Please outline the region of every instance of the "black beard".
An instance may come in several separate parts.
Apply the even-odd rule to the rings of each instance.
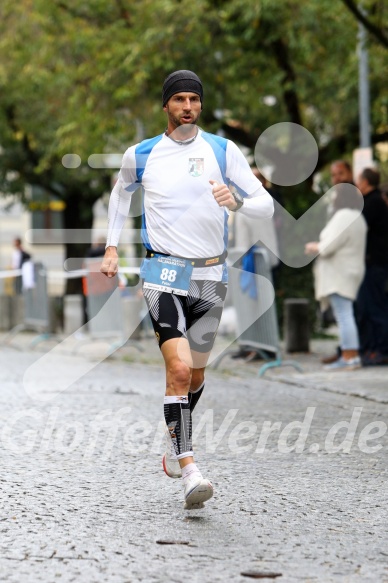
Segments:
[[[197,117],[193,119],[192,123],[188,124],[184,123],[178,118],[174,116],[169,112],[168,115],[169,119],[173,124],[176,128],[179,128],[179,131],[183,133],[190,133],[190,131],[192,131],[193,126],[196,126],[197,121],[199,117],[199,115],[197,115]]]

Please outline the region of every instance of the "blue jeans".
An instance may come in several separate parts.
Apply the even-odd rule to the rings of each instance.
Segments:
[[[330,294],[329,299],[335,318],[339,328],[340,342],[340,346],[342,350],[359,350],[359,338],[353,308],[353,301],[338,294]]]

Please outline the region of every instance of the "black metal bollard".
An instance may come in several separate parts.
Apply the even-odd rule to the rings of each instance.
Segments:
[[[309,299],[293,299],[286,299],[284,303],[284,329],[285,351],[289,353],[296,352],[309,352]]]

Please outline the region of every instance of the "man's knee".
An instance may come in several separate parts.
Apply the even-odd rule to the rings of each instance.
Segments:
[[[184,362],[176,358],[174,361],[168,364],[167,369],[167,388],[168,392],[174,393],[181,394],[182,390],[188,391],[191,381],[191,370],[189,366]]]

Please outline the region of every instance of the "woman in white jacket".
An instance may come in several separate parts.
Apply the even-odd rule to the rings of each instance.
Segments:
[[[354,186],[347,184],[339,185],[334,203],[334,214],[320,234],[319,242],[311,242],[306,244],[305,250],[307,254],[319,254],[314,266],[315,288],[315,296],[324,309],[330,303],[339,328],[340,344],[342,355],[337,361],[325,367],[325,370],[348,369],[359,368],[361,364],[359,353],[359,338],[353,310],[353,303],[364,276],[365,268],[365,254],[367,227],[365,219],[361,213],[363,202],[362,196],[358,194]]]

